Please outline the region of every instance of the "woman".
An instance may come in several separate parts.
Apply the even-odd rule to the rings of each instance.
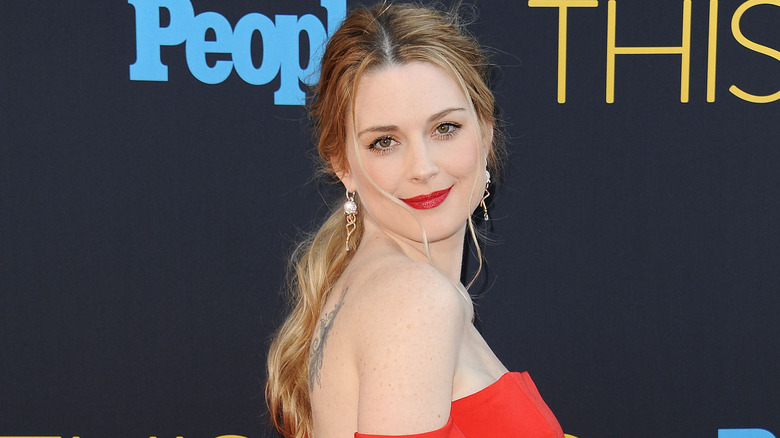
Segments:
[[[494,98],[485,81],[487,63],[477,43],[460,29],[453,15],[414,5],[384,5],[352,12],[327,44],[311,108],[319,133],[318,149],[326,169],[340,181],[347,195],[343,210],[335,211],[315,236],[301,245],[294,259],[296,273],[290,286],[295,306],[272,344],[268,360],[267,401],[276,427],[284,437],[311,438],[387,436],[445,437],[563,437],[560,427],[525,373],[509,373],[473,326],[473,305],[460,280],[465,233],[476,239],[470,216],[477,207],[488,218],[484,200],[490,180],[489,169],[496,170],[501,153],[494,137]]]

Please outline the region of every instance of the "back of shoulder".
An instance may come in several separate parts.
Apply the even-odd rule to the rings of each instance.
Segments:
[[[376,260],[366,264],[350,285],[350,297],[363,319],[367,319],[375,324],[387,319],[397,321],[442,318],[446,320],[458,320],[465,316],[466,308],[464,298],[453,283],[440,271],[426,263],[416,262],[403,257],[390,256],[380,261]]]
[[[453,378],[457,364],[459,350],[467,320],[467,304],[455,286],[439,271],[429,265],[400,258],[389,257],[377,263],[373,261],[361,267],[359,274],[350,280],[348,287],[349,330],[353,342],[359,383],[358,406],[358,431],[366,433],[405,434],[434,430],[441,427],[449,416]]]

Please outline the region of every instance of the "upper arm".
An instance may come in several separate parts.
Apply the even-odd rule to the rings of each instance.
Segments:
[[[360,309],[362,327],[358,328],[357,361],[359,376],[358,431],[364,433],[397,434],[420,433],[440,428],[447,422],[450,411],[453,379],[466,318],[463,299],[450,282],[441,274],[429,266],[412,265],[388,270],[365,286],[368,290],[361,294]]]

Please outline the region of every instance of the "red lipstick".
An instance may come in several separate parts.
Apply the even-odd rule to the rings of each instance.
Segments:
[[[422,210],[434,208],[440,205],[447,197],[452,187],[446,189],[406,199],[401,198],[402,201],[413,208]]]

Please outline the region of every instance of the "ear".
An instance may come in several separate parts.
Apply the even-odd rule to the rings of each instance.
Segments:
[[[493,144],[494,132],[494,125],[492,122],[486,124],[486,129],[484,133],[484,139],[483,148],[484,156],[487,158],[491,149]]]
[[[335,174],[341,182],[345,187],[348,192],[352,192],[356,191],[351,171],[348,169],[339,168],[341,169],[334,169]]]

